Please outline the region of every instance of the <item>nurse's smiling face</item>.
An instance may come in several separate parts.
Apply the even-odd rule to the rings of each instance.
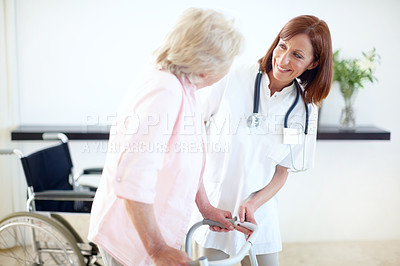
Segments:
[[[300,75],[307,70],[315,68],[319,62],[314,60],[314,52],[311,41],[308,35],[304,34],[298,34],[287,40],[280,40],[278,44],[275,48],[273,52],[272,63],[272,75],[275,80],[275,82],[280,84],[284,87],[288,85],[296,78]]]

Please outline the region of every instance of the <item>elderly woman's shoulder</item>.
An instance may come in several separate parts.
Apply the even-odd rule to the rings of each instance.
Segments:
[[[182,85],[178,78],[174,75],[167,71],[152,68],[147,70],[139,83],[136,84],[139,90],[146,94],[155,92],[163,94],[173,94],[177,97],[182,95]]]
[[[180,89],[182,86],[178,78],[174,75],[166,71],[158,70],[154,68],[149,68],[142,71],[135,79],[132,83],[129,89],[126,97],[131,98],[140,99],[148,95],[159,95],[163,97],[170,95],[178,99],[182,96],[182,90]]]
[[[162,85],[166,87],[172,87],[181,86],[181,83],[177,77],[173,74],[165,70],[153,69],[149,75],[149,78],[154,82],[157,84]]]

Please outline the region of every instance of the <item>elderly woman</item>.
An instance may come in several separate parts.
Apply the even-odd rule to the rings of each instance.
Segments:
[[[215,11],[192,8],[185,11],[166,39],[164,45],[155,52],[155,67],[149,70],[134,87],[134,93],[126,97],[119,111],[116,125],[111,128],[108,152],[102,176],[92,208],[89,235],[89,239],[98,245],[107,265],[186,265],[189,259],[184,253],[178,250],[183,242],[195,201],[202,209],[204,215],[229,225],[224,219],[229,213],[212,208],[204,194],[204,189],[201,177],[205,163],[205,151],[202,127],[205,125],[197,117],[201,113],[195,91],[218,81],[228,72],[234,58],[241,49],[243,38],[223,15]]]
[[[226,77],[214,86],[198,92],[204,100],[203,113],[208,124],[208,141],[230,149],[225,152],[212,152],[208,154],[204,177],[205,186],[211,202],[214,206],[232,212],[242,221],[257,222],[260,232],[253,246],[259,265],[267,266],[278,265],[278,252],[282,249],[278,217],[278,202],[277,193],[284,185],[288,176],[288,171],[303,171],[313,166],[316,137],[318,105],[329,93],[332,80],[332,49],[330,32],[326,23],[315,16],[304,15],[293,18],[280,31],[264,57],[254,64],[234,67]],[[196,241],[205,248],[205,254],[212,259],[224,259],[230,254],[236,254],[246,238],[238,231],[218,233],[206,229],[196,236]],[[238,227],[239,231],[249,234],[244,228]],[[214,226],[213,231],[222,231]],[[245,260],[242,265],[250,263]]]

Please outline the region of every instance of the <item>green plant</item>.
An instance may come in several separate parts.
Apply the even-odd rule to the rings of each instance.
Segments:
[[[376,63],[379,63],[380,58],[376,51],[375,47],[371,51],[366,53],[362,52],[362,58],[360,59],[355,58],[349,59],[340,59],[339,56],[340,50],[336,50],[333,55],[333,66],[334,74],[333,81],[336,81],[340,83],[340,89],[342,94],[345,99],[350,99],[355,91],[355,90],[363,88],[366,81],[370,81],[372,83],[377,80],[374,74]]]

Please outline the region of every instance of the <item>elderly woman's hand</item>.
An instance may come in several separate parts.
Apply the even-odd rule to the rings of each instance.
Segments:
[[[154,263],[158,266],[178,266],[189,265],[190,258],[183,252],[168,246],[164,246],[164,247],[155,253],[151,256]]]
[[[205,190],[203,182],[200,183],[199,189],[196,196],[196,203],[200,212],[202,215],[204,219],[208,219],[219,222],[224,225],[227,229],[223,229],[217,226],[210,227],[211,231],[222,232],[226,232],[234,230],[234,228],[232,224],[228,221],[225,219],[229,219],[233,218],[231,212],[219,209],[212,206],[209,201]]]
[[[203,209],[202,208],[201,213],[204,219],[207,219],[219,222],[225,226],[227,228],[223,229],[217,226],[210,226],[210,230],[217,232],[228,232],[234,230],[234,228],[232,224],[228,221],[226,220],[232,218],[232,216],[231,212],[223,210],[216,208],[211,205],[209,205]]]

